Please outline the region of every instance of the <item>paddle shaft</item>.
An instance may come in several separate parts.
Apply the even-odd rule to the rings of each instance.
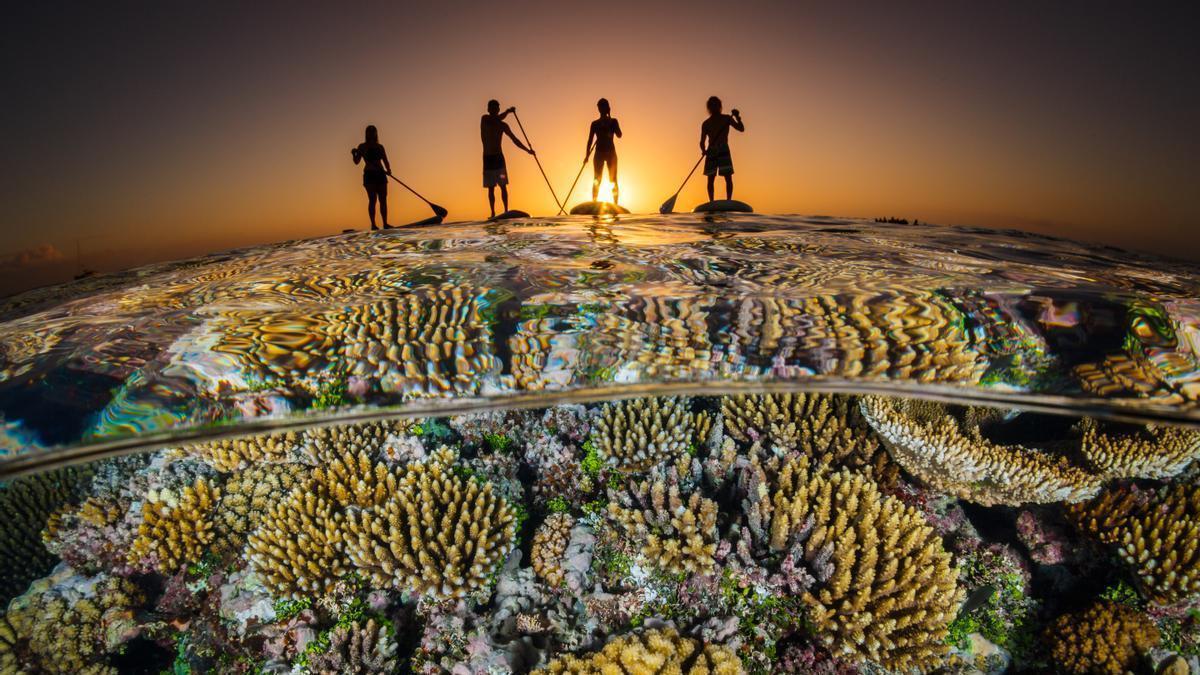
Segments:
[[[564,199],[564,206],[560,207],[560,214],[565,214],[565,203],[569,202],[575,188],[585,169],[592,150],[593,148],[589,147],[580,169]]]
[[[677,198],[680,193],[705,158],[706,153],[702,153],[700,157],[687,175],[677,191],[673,196]]]
[[[524,129],[520,119],[514,109],[513,115],[523,136],[527,146],[533,155],[536,163],[549,189],[560,212],[564,210],[562,204],[558,199],[548,178],[535,152],[532,152],[534,150],[533,145]]]
[[[424,202],[432,207],[435,205],[397,177],[390,173],[386,174]]]

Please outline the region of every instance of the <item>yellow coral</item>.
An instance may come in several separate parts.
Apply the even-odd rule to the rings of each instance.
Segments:
[[[714,555],[718,539],[716,524],[717,504],[697,493],[682,498],[677,482],[653,481],[644,481],[619,494],[609,505],[608,512],[615,522],[640,543],[642,553],[656,565],[674,574],[701,574],[711,572],[715,565]]]
[[[633,399],[605,405],[592,433],[592,439],[600,457],[622,471],[631,472],[644,471],[663,461],[672,460],[681,455],[694,443],[701,442],[711,425],[707,413],[693,413],[689,411],[690,402],[687,398],[666,397]]]
[[[1200,455],[1200,432],[1189,429],[1149,426],[1132,433],[1105,433],[1096,422],[1089,420],[1085,426],[1081,449],[1082,454],[1095,469],[1107,478],[1142,478],[1163,479],[1172,477],[1178,474]]]
[[[492,485],[458,475],[452,469],[446,455],[437,455],[430,461],[408,467],[395,490],[374,508],[350,510],[346,520],[347,552],[354,565],[378,585],[437,598],[460,597],[483,587],[488,576],[510,550],[515,532],[514,512],[507,502],[494,493]]]
[[[1073,464],[1064,457],[1017,445],[1000,445],[983,438],[969,416],[973,414],[986,414],[969,408],[967,420],[962,421],[950,414],[944,405],[925,401],[870,396],[862,399],[862,410],[866,418],[883,439],[893,457],[904,469],[935,489],[984,505],[1060,502],[1079,502],[1097,495],[1104,477]]]
[[[222,439],[186,446],[181,449],[184,454],[197,457],[221,472],[233,472],[258,464],[269,462],[281,462],[289,460],[289,452],[299,445],[301,434],[292,431],[278,433],[264,434],[238,438]]]
[[[1153,623],[1141,612],[1133,608],[1103,600],[1080,612],[1061,616],[1050,625],[1046,632],[1055,666],[1064,672],[1082,675],[1122,675],[1135,670],[1141,657],[1159,643],[1159,633]]]
[[[213,550],[218,556],[225,557],[239,553],[245,545],[247,536],[256,528],[262,517],[273,506],[288,497],[292,490],[308,479],[305,467],[295,464],[266,464],[252,467],[233,474],[223,486],[220,501],[213,517],[214,531]]]
[[[598,652],[581,656],[566,655],[553,660],[544,668],[534,671],[535,675],[553,675],[567,673],[574,675],[639,675],[653,673],[671,673],[679,675],[740,675],[744,672],[741,662],[731,650],[721,645],[704,644],[693,639],[680,636],[674,628],[645,631],[612,639]]]
[[[139,525],[137,537],[132,542],[128,556],[129,563],[136,566],[149,562],[153,567],[166,574],[173,574],[188,564],[199,560],[214,537],[211,511],[220,497],[220,489],[211,487],[205,479],[199,479],[194,485],[185,487],[177,498],[174,494],[160,494],[156,500],[147,499],[142,506],[143,522]]]
[[[559,587],[563,584],[564,572],[561,563],[570,538],[570,532],[575,520],[569,515],[564,513],[556,513],[547,517],[534,534],[531,553],[531,565],[536,575],[552,587]]]
[[[301,483],[284,499],[271,507],[263,514],[258,527],[246,540],[251,566],[275,596],[298,599],[313,595],[324,595],[340,577],[349,571],[342,552],[344,535],[343,518],[336,501],[319,482]]]

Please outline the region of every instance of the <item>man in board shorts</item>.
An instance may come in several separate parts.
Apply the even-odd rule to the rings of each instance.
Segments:
[[[612,117],[610,105],[605,97],[596,102],[600,117],[591,123],[587,145],[589,153],[592,149],[595,140],[594,175],[592,201],[597,201],[604,168],[607,164],[612,190],[613,204],[619,203],[619,191],[617,179],[617,156],[613,137],[622,138],[622,133],[618,120]]]
[[[504,210],[509,211],[509,201],[507,188],[508,180],[505,159],[502,150],[503,135],[507,135],[516,146],[532,155],[534,152],[523,144],[512,133],[510,128],[503,120],[509,114],[515,112],[515,107],[510,107],[501,114],[499,102],[491,99],[487,105],[487,113],[481,119],[481,138],[483,146],[483,186],[487,188],[491,217],[495,218],[495,187],[500,186]]]
[[[708,99],[706,106],[710,116],[702,123],[700,147],[705,156],[704,174],[707,178],[707,190],[709,201],[713,201],[715,177],[719,174],[725,178],[726,188],[726,199],[732,199],[733,189],[733,164],[728,144],[729,131],[731,127],[743,133],[745,129],[738,110],[734,109],[731,115],[722,114],[722,102],[718,97],[713,96]]]

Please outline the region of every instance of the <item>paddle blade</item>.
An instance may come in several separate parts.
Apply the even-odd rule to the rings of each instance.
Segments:
[[[448,214],[448,210],[442,206],[432,203],[428,204],[439,219],[444,219]]]
[[[661,205],[660,210],[660,214],[668,214],[672,213],[675,205],[678,194],[672,196]]]

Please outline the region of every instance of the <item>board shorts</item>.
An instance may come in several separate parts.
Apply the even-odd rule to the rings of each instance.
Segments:
[[[487,188],[499,185],[507,185],[508,183],[505,158],[503,154],[483,155],[483,187]]]
[[[383,195],[387,195],[388,178],[386,172],[379,170],[364,170],[363,177],[363,186],[370,192]]]
[[[726,143],[726,145],[715,146],[708,148],[706,155],[704,170],[703,172],[705,176],[717,176],[715,175],[728,176],[733,175],[734,169],[729,147]]]

